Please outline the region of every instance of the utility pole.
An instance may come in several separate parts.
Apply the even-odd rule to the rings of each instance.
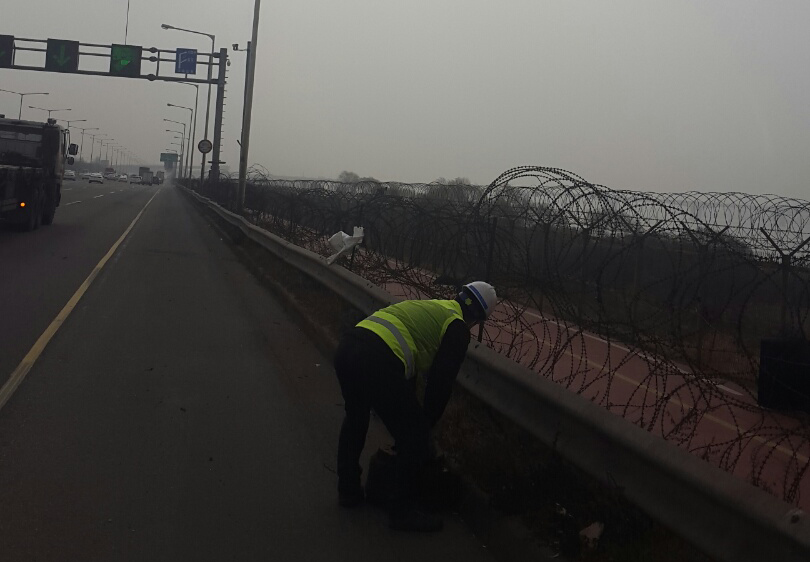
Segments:
[[[237,198],[237,204],[238,212],[242,212],[244,207],[247,167],[249,152],[250,133],[254,83],[256,56],[258,45],[258,39],[259,17],[261,0],[255,0],[252,39],[249,45],[248,54],[249,68],[246,78],[243,115],[242,133],[239,168],[239,182]]]

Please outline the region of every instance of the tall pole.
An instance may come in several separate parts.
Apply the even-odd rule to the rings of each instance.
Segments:
[[[194,113],[194,109],[169,103],[168,106],[188,110],[190,113],[188,129],[185,124],[180,122],[169,120],[165,120],[167,121],[183,125],[184,132],[184,136],[186,136],[186,131],[188,131],[186,142],[187,147],[191,146],[191,128],[193,127]],[[191,174],[189,166],[189,158],[188,151],[184,152],[185,163],[181,160],[180,164],[181,170],[179,177],[191,177]]]
[[[178,137],[174,137],[175,139],[179,138],[181,142],[180,145],[179,164],[178,175],[179,179],[184,177],[183,173],[184,167],[183,161],[184,159],[186,146],[185,145],[185,133],[183,133],[183,136]]]
[[[213,56],[215,48],[215,39],[213,35],[211,37],[212,40],[211,57],[209,57],[208,74],[208,89],[206,107],[205,132],[204,138],[207,139],[209,132],[209,122],[211,98],[211,87],[213,60]],[[206,154],[202,154],[201,173],[201,184],[204,183],[205,175],[205,166],[207,158]],[[221,65],[224,61],[220,60]]]
[[[2,89],[0,89],[0,92],[4,92],[20,96],[20,106],[18,115],[18,119],[22,120],[21,119],[24,97],[28,95],[49,95],[49,93],[43,92],[31,92],[23,93]]]
[[[128,33],[128,23],[130,7],[130,0],[127,0],[127,6],[126,21],[125,34],[125,38],[124,45],[128,44],[127,43]]]
[[[189,157],[189,153],[194,151],[191,147],[191,128],[193,125],[193,110],[189,110],[191,111],[187,133],[186,145],[187,149],[185,156],[185,172],[183,176],[190,177]],[[184,126],[184,131],[186,130]]]
[[[193,116],[192,138],[189,153],[190,151],[190,161],[188,169],[188,176],[190,179],[194,163],[194,156],[196,144],[197,114],[198,115],[199,87],[200,85],[194,84],[196,91],[195,102],[195,106]]]
[[[221,48],[219,54],[216,110],[214,127],[213,154],[210,171],[212,178],[215,183],[219,181],[220,165],[221,138],[224,107],[224,94],[226,79],[226,65],[228,54],[227,49]]]
[[[243,211],[245,194],[247,167],[249,152],[250,133],[256,58],[256,54],[258,49],[258,39],[259,17],[261,0],[255,0],[252,38],[248,54],[249,60],[249,69],[246,81],[245,107],[243,111],[243,120],[239,170],[239,181],[237,206],[240,213]]]
[[[86,130],[98,130],[98,128],[82,128],[81,130],[82,132],[80,149],[79,160],[81,163],[83,160],[82,158],[83,154],[83,141],[85,134]]]

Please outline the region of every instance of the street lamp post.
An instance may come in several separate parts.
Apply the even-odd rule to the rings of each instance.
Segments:
[[[0,92],[4,92],[19,95],[20,97],[20,107],[19,112],[18,119],[21,119],[21,115],[23,106],[23,100],[24,96],[31,95],[49,95],[49,93],[41,92],[26,93],[22,93],[1,89],[0,88]]]
[[[52,118],[51,117],[51,112],[62,111],[69,111],[73,110],[69,108],[67,109],[49,109],[36,107],[32,106],[28,106],[29,108],[34,109],[40,110],[48,112],[48,119]]]
[[[182,146],[181,148],[181,152],[179,152],[176,150],[173,151],[178,154],[178,161],[181,161],[182,159]],[[168,144],[175,146],[181,146],[179,143],[175,142],[171,142]]]
[[[100,137],[107,136],[107,134],[103,133],[97,133],[92,135],[88,135],[92,138],[91,144],[91,148],[90,163],[92,164],[93,160],[95,141],[96,141],[96,137]]]
[[[186,150],[184,137],[180,136],[180,137],[176,136],[172,138],[176,141],[178,138],[180,141],[179,147],[180,146],[179,160],[180,166],[181,171],[179,175],[180,178],[184,177],[182,172],[183,160]],[[173,132],[179,134],[179,132],[175,131],[171,131],[167,130],[167,132]],[[174,142],[173,145],[178,143]]]
[[[195,105],[193,113],[193,124],[191,128],[191,137],[189,153],[189,164],[188,169],[190,178],[194,164],[194,158],[196,142],[197,117],[198,113],[199,89],[199,85],[185,82],[181,82],[179,83],[195,87],[196,92],[195,97]]]
[[[86,119],[74,120],[57,119],[57,121],[64,121],[68,124],[67,125],[66,129],[69,130],[70,128],[71,123],[81,122],[85,122],[87,121]]]
[[[91,130],[97,130],[100,128],[83,128],[79,129],[82,133],[81,138],[80,148],[79,161],[82,162],[83,148],[83,139],[86,131]]]
[[[211,39],[212,43],[211,54],[209,58],[208,71],[208,88],[206,108],[205,131],[205,138],[208,139],[209,127],[210,108],[211,96],[211,85],[213,61],[213,56],[215,52],[215,35],[197,31],[179,28],[166,24],[162,24],[161,27],[167,30],[171,29],[206,36]],[[201,182],[204,182],[205,172],[205,167],[207,155],[203,153],[202,157],[201,172]],[[221,65],[224,61],[220,61]]]
[[[190,108],[169,103],[166,106],[184,109],[190,111],[189,130],[190,130],[192,126],[192,122],[194,118],[194,109]],[[189,171],[188,176],[190,176],[189,159],[188,152],[193,152],[193,145],[191,150],[186,152],[185,157],[186,159],[185,166]],[[187,144],[190,147],[190,132],[189,137]],[[184,126],[184,131],[186,131],[185,124]]]
[[[104,139],[100,140],[100,147],[101,147],[102,147],[106,144],[105,158],[104,160],[108,162],[109,165],[108,156],[109,148],[109,144],[116,140],[114,139]],[[101,159],[101,148],[100,149],[99,158],[100,161]]]
[[[175,121],[174,120],[164,119],[165,122],[179,124],[183,126],[183,131],[184,143],[187,144],[185,140],[186,134],[186,126],[184,123]],[[185,177],[186,173],[182,172],[185,168],[185,164],[181,161],[180,163],[181,169],[180,177]],[[179,131],[171,131],[167,130],[167,132],[173,132],[181,134]],[[188,157],[185,151],[183,152],[184,157]]]

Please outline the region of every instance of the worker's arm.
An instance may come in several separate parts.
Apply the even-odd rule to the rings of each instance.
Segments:
[[[433,427],[441,417],[449,400],[455,380],[466,354],[470,339],[470,331],[466,323],[461,320],[455,320],[447,327],[446,331],[427,376],[424,401],[424,411],[429,427]]]

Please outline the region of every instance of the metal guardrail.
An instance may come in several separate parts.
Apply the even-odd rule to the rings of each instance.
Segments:
[[[763,560],[810,561],[810,521],[805,513],[652,435],[642,429],[481,345],[473,342],[458,380],[460,385],[487,405],[504,415],[598,480],[620,488],[628,499],[655,519],[682,536],[710,555],[722,560],[759,562]],[[190,190],[185,191],[273,255],[319,282],[366,314],[397,300],[374,284],[336,265],[327,266],[324,258],[265,231]]]

